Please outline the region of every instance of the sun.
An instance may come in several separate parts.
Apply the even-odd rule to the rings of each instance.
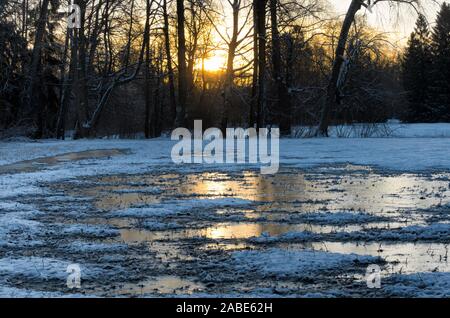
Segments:
[[[226,63],[226,59],[222,56],[218,54],[205,59],[204,64],[205,70],[208,71],[219,71],[225,68]],[[200,63],[199,67],[201,70],[202,65]]]

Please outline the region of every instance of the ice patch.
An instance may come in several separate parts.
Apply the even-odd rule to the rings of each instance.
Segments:
[[[88,242],[76,241],[66,245],[60,247],[65,250],[66,248],[70,251],[74,252],[91,253],[100,252],[104,253],[115,252],[120,252],[124,251],[129,247],[125,244],[116,244],[98,243]]]
[[[417,225],[405,227],[397,229],[372,229],[364,231],[321,233],[314,233],[306,231],[298,232],[290,232],[277,236],[271,236],[265,233],[258,237],[249,238],[251,242],[258,243],[299,242],[337,241],[345,242],[349,241],[366,242],[382,242],[391,241],[412,242],[419,241],[450,242],[450,223],[435,223],[430,225],[422,226]]]
[[[0,286],[0,298],[79,298],[86,297],[86,295],[80,294],[66,294],[55,292],[38,291],[34,290],[26,289],[20,289],[12,287]],[[92,298],[92,295],[88,296]]]
[[[66,280],[67,276],[66,269],[67,271],[67,266],[73,262],[71,262],[49,258],[31,257],[23,257],[15,258],[9,257],[0,259],[0,273],[3,275],[18,275],[30,278],[40,278],[45,280],[50,279],[57,279]]]
[[[382,285],[383,292],[387,293],[391,297],[408,297],[431,298],[446,298],[450,297],[450,273],[441,273],[437,272],[435,273],[419,273],[407,275],[393,275],[384,283]]]
[[[170,230],[179,229],[183,227],[183,226],[177,223],[172,222],[168,222],[148,221],[144,221],[143,223],[143,227],[148,230],[159,231],[166,230]]]
[[[418,241],[422,240],[426,241],[445,242],[450,242],[450,223],[435,223],[424,226],[414,225],[397,229],[385,230],[374,229],[363,232],[349,232],[351,233],[341,232],[334,234],[335,238],[340,240],[373,241]]]
[[[379,263],[381,259],[377,257],[352,254],[343,254],[306,250],[269,249],[262,251],[244,251],[234,252],[232,255],[233,262],[240,272],[257,272],[264,275],[274,275],[279,277],[288,276],[295,276],[310,275],[321,272],[338,269],[344,272],[344,268],[358,267],[358,265]]]
[[[354,212],[319,212],[315,213],[309,213],[304,216],[304,221],[318,224],[337,225],[357,224],[362,223],[376,222],[385,221],[387,218],[376,216],[371,214]]]
[[[196,209],[206,209],[210,208],[246,206],[254,203],[253,201],[236,198],[222,198],[218,199],[203,199],[177,200],[164,202],[157,204],[148,206],[131,208],[117,211],[111,213],[110,216],[117,217],[130,217],[143,218],[155,216],[161,216],[176,215],[190,213]]]
[[[116,229],[112,228],[108,226],[97,225],[75,224],[71,224],[69,225],[63,225],[61,232],[62,235],[84,236],[101,238],[106,237],[116,236],[120,235],[120,231]]]
[[[33,209],[31,206],[12,202],[5,201],[0,203],[0,246],[16,247],[25,246],[31,246],[39,244],[41,243],[34,238],[42,228],[39,222],[28,219],[35,216],[41,212]]]

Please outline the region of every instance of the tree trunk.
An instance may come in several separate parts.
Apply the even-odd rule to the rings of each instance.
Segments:
[[[88,74],[92,74],[94,71],[94,59],[97,47],[99,41],[100,29],[99,21],[100,9],[103,4],[103,0],[99,0],[98,7],[95,12],[94,25],[90,35],[89,44],[89,53],[87,70]],[[93,1],[93,5],[94,7],[94,3]]]
[[[294,120],[295,120],[294,115],[292,112],[291,98],[291,94],[288,88],[292,87],[293,77],[291,66],[294,62],[294,47],[293,40],[291,36],[287,36],[285,39],[286,51],[285,74],[286,101],[287,105],[286,108],[289,115],[289,124],[291,127]]]
[[[165,47],[167,63],[167,67],[169,90],[170,114],[171,124],[175,124],[177,109],[175,90],[173,66],[172,65],[172,59],[170,43],[169,28],[169,22],[167,8],[167,0],[163,0],[163,9],[164,29]]]
[[[161,60],[157,59],[155,67],[155,89],[153,95],[153,107],[151,123],[152,123],[152,137],[155,138],[160,136],[160,127],[159,129],[160,115],[159,109],[160,103],[160,76],[159,71],[160,67],[159,66],[160,61]]]
[[[127,43],[125,61],[125,68],[128,68],[130,60],[131,44],[132,40],[133,22],[134,2],[134,0],[131,1],[130,16],[130,23],[127,36]],[[149,14],[149,12],[146,13]]]
[[[361,0],[352,0],[343,23],[338,43],[335,54],[331,77],[328,86],[326,100],[323,108],[319,126],[315,136],[328,136],[328,129],[330,121],[330,112],[335,107],[337,94],[338,93],[337,86],[341,67],[344,61],[344,56],[350,29],[355,19],[356,14],[361,8],[362,4]]]
[[[257,29],[258,37],[258,82],[257,105],[257,114],[256,119],[257,127],[260,128],[264,126],[264,118],[266,107],[266,91],[265,87],[266,75],[266,24],[265,26],[266,18],[266,6],[267,0],[256,0]]]
[[[232,94],[234,79],[234,61],[236,53],[237,44],[239,31],[239,22],[240,0],[234,0],[232,4],[233,14],[233,25],[232,36],[229,43],[228,48],[227,66],[225,78],[224,89],[223,93],[224,103],[222,113],[222,120],[221,127],[224,134],[228,125],[229,114],[232,103]]]
[[[291,126],[290,122],[291,115],[291,111],[287,94],[287,89],[282,75],[281,66],[281,56],[280,37],[278,27],[278,0],[270,0],[271,27],[272,35],[272,58],[273,76],[276,94],[276,100],[274,110],[275,118],[274,116],[275,121],[279,126],[281,135],[290,135],[291,131]]]
[[[186,58],[185,27],[184,4],[184,0],[177,0],[177,14],[178,36],[178,100],[177,111],[176,126],[180,127],[185,126],[187,90]]]
[[[34,133],[34,137],[40,138],[42,133],[41,129],[39,127],[38,119],[40,111],[40,105],[36,104],[33,98],[38,80],[41,58],[41,54],[45,32],[48,13],[49,0],[42,0],[39,17],[37,23],[35,37],[29,69],[28,81],[24,93],[23,101],[22,118],[34,125],[38,124],[38,129]]]
[[[82,0],[78,0],[78,5],[80,6],[81,16],[81,22],[80,20],[81,27],[78,32],[79,40],[79,45],[78,50],[79,54],[78,63],[79,68],[78,69],[78,79],[77,92],[80,96],[79,101],[79,105],[77,105],[78,113],[79,128],[78,135],[81,138],[88,137],[92,133],[85,125],[89,116],[88,109],[89,109],[88,102],[87,69],[87,60],[86,49],[87,43],[85,33],[85,23],[86,1]]]
[[[146,42],[145,49],[146,50],[145,55],[145,72],[144,70],[145,84],[145,125],[144,129],[145,133],[145,138],[147,139],[151,138],[151,125],[150,121],[152,116],[151,115],[151,101],[150,103],[151,92],[150,94],[151,88],[150,69],[151,65],[150,50],[149,36],[149,32],[146,31],[144,35],[144,41]],[[149,7],[147,10],[147,16],[149,13]],[[149,30],[149,26],[146,26],[146,30]]]
[[[253,5],[253,26],[254,30],[253,35],[253,56],[254,54],[253,67],[252,83],[251,96],[249,116],[249,127],[253,127],[255,125],[256,117],[255,115],[257,106],[257,101],[258,79],[258,66],[259,62],[258,59],[259,55],[258,52],[258,48],[257,15],[256,4],[257,0],[254,0]]]
[[[61,79],[60,96],[60,104],[59,108],[56,122],[56,126],[55,137],[58,139],[65,139],[65,122],[66,112],[68,104],[67,103],[70,98],[71,90],[71,85],[70,81],[72,69],[72,65],[70,62],[69,69],[69,74],[66,74],[65,70],[65,66],[67,61],[67,55],[69,50],[69,46],[72,43],[71,38],[72,30],[67,30],[64,49],[63,57],[60,70],[61,75]]]
[[[195,81],[194,76],[194,68],[199,39],[199,32],[200,34],[199,28],[197,24],[197,15],[195,9],[195,5],[196,5],[195,1],[189,1],[189,9],[191,17],[190,17],[192,25],[187,29],[190,30],[190,42],[191,44],[187,53],[187,91],[190,92],[193,90]]]

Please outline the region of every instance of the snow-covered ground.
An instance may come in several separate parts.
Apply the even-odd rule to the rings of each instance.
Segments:
[[[450,124],[429,124],[405,125],[393,124],[391,138],[281,139],[280,144],[280,172],[274,176],[261,176],[257,165],[174,165],[169,155],[174,142],[163,138],[152,140],[84,140],[76,141],[0,142],[0,296],[52,297],[89,295],[94,296],[164,295],[279,296],[449,296],[450,267],[447,257],[447,246],[450,240]],[[367,289],[364,276],[369,264],[382,266],[383,286],[380,290]],[[71,264],[80,264],[82,269],[82,290],[66,287],[66,267]]]

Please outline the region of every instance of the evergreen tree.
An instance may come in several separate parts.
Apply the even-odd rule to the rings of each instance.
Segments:
[[[450,5],[444,2],[437,17],[436,24],[433,30],[432,36],[433,58],[433,106],[438,120],[450,121]]]
[[[432,55],[430,33],[426,18],[421,14],[418,18],[414,32],[411,34],[403,60],[403,83],[407,93],[407,97],[409,104],[409,109],[404,119],[410,122],[420,122],[433,120],[433,113],[430,107],[430,93],[432,65]]]

